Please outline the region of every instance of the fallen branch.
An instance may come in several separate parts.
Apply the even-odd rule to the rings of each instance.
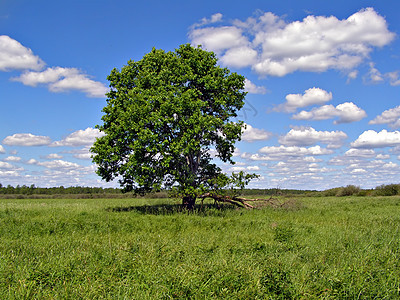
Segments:
[[[254,206],[246,202],[270,202],[272,205],[272,198],[268,199],[263,199],[257,198],[249,199],[240,197],[219,195],[211,193],[206,193],[198,197],[202,199],[202,202],[205,198],[209,198],[213,199],[218,202],[224,202],[232,204],[242,208],[251,209],[257,208]],[[280,204],[276,206],[280,206]]]
[[[282,207],[286,204],[281,202],[276,198],[270,197],[269,199],[251,198],[251,199],[233,196],[229,196],[213,194],[208,192],[197,197],[202,199],[202,204],[205,198],[209,198],[213,199],[217,202],[224,202],[229,203],[242,208],[251,209],[257,208],[257,206],[250,205],[250,204],[246,202],[258,202],[267,203],[271,206],[276,208],[278,207]]]

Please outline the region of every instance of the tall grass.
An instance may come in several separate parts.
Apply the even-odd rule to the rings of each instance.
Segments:
[[[172,200],[126,199],[22,199],[0,200],[0,299],[214,299],[288,299],[292,298],[315,299],[347,298],[351,299],[400,298],[400,198],[396,197],[332,197],[328,198],[300,198],[284,209],[239,210],[230,207],[216,208],[210,205],[193,213],[182,211]]]

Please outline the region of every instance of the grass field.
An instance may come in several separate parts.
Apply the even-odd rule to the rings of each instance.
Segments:
[[[0,299],[250,299],[395,299],[400,298],[400,197],[348,197],[312,198],[298,198],[286,208],[253,210],[208,207],[204,210],[193,213],[181,212],[173,200],[117,199],[24,199],[0,200]]]

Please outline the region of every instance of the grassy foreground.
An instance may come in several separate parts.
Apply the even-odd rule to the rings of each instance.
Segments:
[[[219,299],[347,299],[400,298],[400,197],[332,197],[328,198],[300,198],[285,209],[239,210],[230,208],[218,209],[210,207],[202,212],[193,213],[179,212],[172,200],[118,199],[34,199],[0,200],[0,299]]]

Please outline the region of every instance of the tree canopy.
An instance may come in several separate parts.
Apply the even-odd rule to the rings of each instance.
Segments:
[[[93,161],[98,165],[97,173],[107,182],[117,178],[125,191],[146,192],[167,189],[173,190],[180,196],[187,207],[192,208],[198,196],[215,188],[216,184],[224,178],[222,171],[213,161],[211,152],[223,162],[233,163],[232,158],[236,141],[240,140],[243,129],[243,122],[235,120],[237,113],[243,106],[246,93],[244,89],[244,77],[217,65],[216,54],[186,44],[173,51],[168,52],[154,48],[139,61],[130,60],[121,70],[113,69],[107,78],[110,83],[110,90],[107,95],[107,104],[103,110],[102,125],[96,126],[105,135],[98,138],[91,149]]]

